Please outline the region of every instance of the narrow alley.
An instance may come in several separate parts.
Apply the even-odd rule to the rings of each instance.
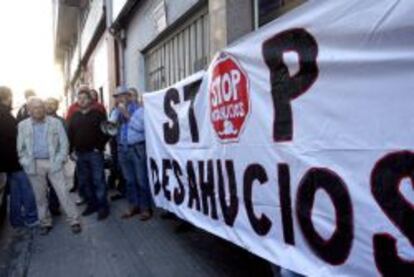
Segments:
[[[83,218],[83,233],[74,236],[65,222],[63,216],[56,218],[56,224],[48,236],[40,236],[36,230],[17,234],[9,227],[2,228],[0,240],[0,276],[23,276],[38,277],[57,276],[61,277],[78,276],[116,277],[137,276],[264,276],[269,273],[269,264],[262,260],[231,244],[198,229],[193,229],[187,232],[180,232],[179,225],[175,220],[161,219],[158,214],[154,219],[144,223],[135,218],[124,220],[119,217],[126,204],[122,199],[112,203],[112,209],[110,217],[106,221],[98,222],[95,216]]]

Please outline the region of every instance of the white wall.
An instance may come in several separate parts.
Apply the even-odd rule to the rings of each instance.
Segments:
[[[99,93],[99,88],[103,87],[103,104],[108,110],[110,105],[110,100],[111,94],[109,84],[109,77],[108,72],[109,74],[108,55],[108,49],[106,37],[106,34],[104,34],[102,40],[99,45],[96,49],[96,52],[93,61],[93,86]]]

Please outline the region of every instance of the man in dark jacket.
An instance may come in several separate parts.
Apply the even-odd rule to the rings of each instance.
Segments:
[[[37,220],[37,214],[36,205],[33,192],[28,179],[26,175],[19,164],[16,145],[17,139],[17,120],[11,115],[12,99],[12,93],[10,89],[6,87],[0,87],[0,172],[6,173],[10,194],[10,222],[13,227],[18,228],[33,225]]]
[[[26,90],[25,92],[25,96],[26,102],[19,110],[17,114],[17,122],[20,122],[30,117],[27,105],[27,101],[32,97],[36,96],[35,92],[32,90]]]
[[[85,192],[87,206],[82,215],[87,216],[98,211],[98,220],[102,220],[108,217],[109,213],[109,208],[107,198],[107,188],[104,171],[104,152],[108,137],[103,134],[100,128],[101,123],[106,121],[106,116],[101,112],[93,108],[92,99],[89,90],[81,90],[78,94],[78,102],[80,110],[74,113],[68,125],[68,131],[70,146],[70,153],[75,153],[76,157],[76,163],[77,173],[80,189]]]
[[[59,108],[59,100],[53,97],[50,97],[45,100],[46,115],[51,116],[59,120],[63,125],[65,129],[66,131],[67,129],[67,125],[65,119],[57,114],[57,112]]]
[[[107,114],[105,107],[99,102],[98,95],[97,91],[93,89],[90,89],[88,85],[81,85],[78,89],[78,93],[84,91],[88,91],[91,95],[92,100],[91,105],[91,109],[95,109],[101,112],[106,116]],[[69,122],[74,114],[81,109],[78,101],[77,101],[70,106],[69,106],[66,117],[66,121]]]

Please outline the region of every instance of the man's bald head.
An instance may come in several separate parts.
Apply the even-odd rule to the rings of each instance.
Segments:
[[[29,98],[27,103],[29,111],[31,118],[35,120],[36,121],[41,121],[45,118],[46,114],[45,104],[42,99],[39,98],[34,96]]]

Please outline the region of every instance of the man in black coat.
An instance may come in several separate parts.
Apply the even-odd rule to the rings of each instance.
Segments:
[[[12,99],[12,91],[7,87],[0,87],[0,172],[7,173],[7,184],[9,188],[10,196],[10,212],[9,217],[11,225],[16,228],[34,225],[37,221],[37,211],[33,192],[27,177],[19,163],[18,159],[16,143],[17,143],[17,120],[11,115]]]
[[[30,117],[27,105],[27,101],[32,97],[36,96],[35,92],[32,90],[26,90],[25,92],[25,96],[26,102],[19,110],[17,114],[17,121],[18,123]]]
[[[106,115],[100,111],[94,108],[90,91],[85,89],[78,93],[78,101],[80,110],[74,113],[68,125],[68,134],[70,145],[70,152],[76,155],[76,162],[77,174],[80,190],[84,191],[86,199],[87,206],[82,215],[87,216],[97,212],[98,214],[98,220],[103,220],[107,218],[109,214],[109,207],[107,197],[107,186],[105,178],[104,165],[104,152],[108,137],[102,133],[100,126],[102,122],[106,121]]]

